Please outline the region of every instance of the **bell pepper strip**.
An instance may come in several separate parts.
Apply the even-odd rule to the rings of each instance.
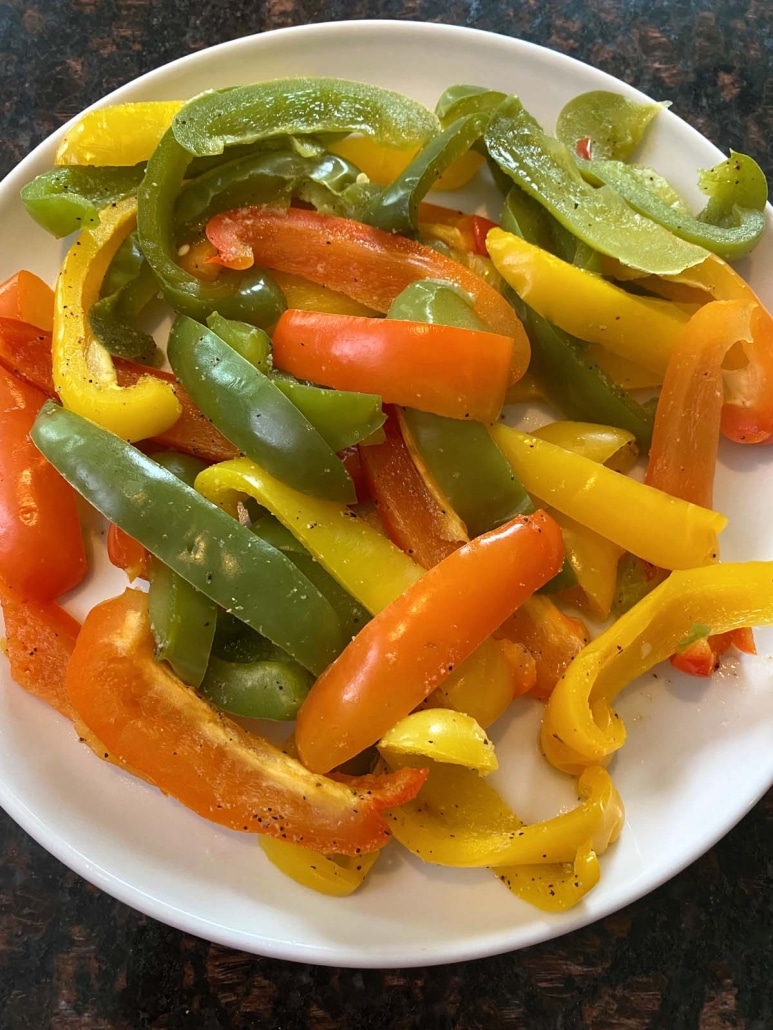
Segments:
[[[182,314],[174,321],[167,346],[168,359],[175,373],[198,406],[239,450],[261,463],[278,478],[303,491],[318,496],[350,502],[355,500],[354,488],[343,465],[327,442],[277,386],[265,375],[209,329]]]
[[[286,721],[294,719],[312,684],[313,676],[286,655],[281,653],[275,657],[247,663],[227,662],[216,657],[210,658],[204,677],[198,688],[199,694],[220,710],[241,717]]]
[[[263,835],[258,839],[261,849],[272,864],[297,883],[319,893],[335,897],[347,897],[360,887],[373,866],[380,853],[376,851],[366,855],[349,856],[337,855],[323,855],[299,845],[273,837]]]
[[[578,338],[601,345],[659,374],[664,374],[671,353],[688,320],[674,305],[656,298],[635,296],[594,274],[572,265],[512,234],[493,228],[487,236],[487,247],[496,268],[525,304],[549,322]]]
[[[607,186],[597,189],[585,182],[579,172],[573,155],[565,145],[547,136],[516,97],[509,97],[496,110],[486,130],[485,141],[490,156],[512,180],[548,210],[558,222],[595,251],[613,256],[626,265],[656,274],[675,274],[704,260],[707,252],[704,248],[677,238],[666,229],[631,209],[619,194]]]
[[[395,92],[371,85],[341,79],[300,77],[280,79],[207,92],[189,101],[173,120],[173,130],[176,138],[190,153],[199,156],[220,154],[229,146],[254,142],[271,136],[315,134],[333,132],[357,132],[374,137],[387,146],[403,147],[423,143],[438,132],[438,122],[434,115],[419,103]]]
[[[486,245],[486,236],[489,230],[496,227],[496,223],[482,216],[470,214],[422,201],[418,208],[419,236],[425,240],[430,239],[445,241],[454,250],[466,250],[481,256],[488,256]]]
[[[55,169],[42,173],[21,189],[21,198],[27,212],[43,228],[58,239],[84,229],[96,227],[100,221],[100,212],[119,201],[135,195],[144,173],[144,167],[120,168],[74,166]]]
[[[633,606],[667,578],[668,572],[625,551],[618,561],[617,581],[612,608],[612,615],[617,618]]]
[[[576,857],[572,863],[557,863],[545,865],[529,864],[496,868],[496,874],[500,881],[517,897],[544,911],[551,912],[563,912],[577,905],[600,881],[600,864],[597,854],[588,843],[578,849]]]
[[[499,628],[496,634],[523,646],[533,657],[535,665],[535,682],[529,693],[543,701],[549,697],[557,682],[576,656],[589,641],[588,631],[582,622],[563,613],[550,599],[543,596],[534,596],[525,601]]]
[[[532,435],[582,455],[619,472],[628,473],[639,457],[634,434],[613,426],[608,426],[596,423],[576,421],[554,421],[534,430]]]
[[[238,320],[226,319],[217,312],[213,312],[207,319],[207,327],[251,364],[266,375],[271,372],[273,365],[271,354],[271,340],[264,330]]]
[[[51,600],[22,599],[3,588],[0,599],[5,627],[5,650],[13,680],[27,691],[50,705],[67,718],[72,719],[72,708],[66,691],[65,674],[81,626],[67,611]]]
[[[298,409],[317,430],[333,451],[340,452],[359,443],[370,440],[381,428],[385,419],[382,407],[382,399],[378,394],[321,388],[310,384],[296,381],[294,377],[275,371],[271,381]]]
[[[611,351],[598,344],[586,343],[583,346],[585,358],[592,364],[596,364],[603,373],[626,392],[635,390],[659,388],[662,383],[662,376]]]
[[[498,766],[494,745],[482,728],[475,720],[466,714],[444,709],[427,708],[408,715],[393,726],[378,742],[377,746],[380,753],[392,766],[399,766],[403,756],[409,755],[415,757],[462,766],[484,776],[496,770]]]
[[[531,689],[536,681],[536,675],[530,655],[512,646],[508,640],[490,638],[477,648],[473,655],[455,669],[423,702],[425,708],[447,708],[468,715],[485,729],[492,725],[509,707],[513,699]]]
[[[490,428],[491,435],[531,494],[634,554],[665,569],[693,568],[715,560],[718,552],[717,536],[728,520],[720,514],[671,496],[546,441],[499,424]]]
[[[663,104],[642,104],[608,90],[595,90],[582,93],[572,98],[559,112],[555,130],[556,138],[571,150],[575,150],[579,141],[586,141],[589,157],[622,161],[628,160],[641,142],[647,129],[652,121],[663,109]]]
[[[773,562],[750,562],[720,564],[674,572],[584,649],[573,662],[551,696],[542,724],[541,743],[547,758],[557,768],[570,772],[607,761],[623,744],[627,733],[621,719],[612,707],[615,697],[626,685],[678,650],[681,641],[698,625],[717,635],[745,627],[773,624]]]
[[[327,150],[352,162],[375,184],[388,185],[401,175],[416,156],[419,147],[387,147],[371,137],[351,134],[343,139],[331,141]],[[460,189],[470,181],[483,165],[483,158],[475,152],[467,151],[456,158],[432,185],[433,190],[447,191]]]
[[[537,671],[535,658],[523,644],[511,640],[505,637],[498,637],[497,641],[514,674],[513,697],[520,697],[533,691],[537,683]],[[454,707],[452,704],[447,707]]]
[[[178,677],[189,686],[199,687],[207,671],[217,618],[217,607],[212,601],[153,555],[148,560],[149,589],[148,594],[148,611],[155,644],[155,656],[158,661],[167,661]]]
[[[308,768],[325,772],[364,750],[428,696],[456,666],[473,652],[521,602],[557,572],[564,556],[559,527],[539,511],[532,516],[519,517],[460,548],[427,573],[365,626],[333,664],[317,679],[297,716],[295,735],[299,756]]]
[[[281,316],[273,332],[273,352],[276,365],[298,377],[341,390],[359,391],[379,394],[386,403],[402,404],[448,417],[486,422],[497,420],[509,382],[513,358],[513,340],[493,333],[420,322],[287,310]]]
[[[676,653],[670,656],[669,662],[676,668],[689,675],[708,678],[721,667],[721,658],[732,645],[740,651],[749,654],[757,654],[752,629],[745,627],[727,633],[703,635],[678,649]],[[704,628],[699,626],[699,632]]]
[[[152,101],[116,105],[86,112],[68,130],[58,147],[55,159],[55,165],[133,166],[148,160],[163,134],[169,127],[174,116],[183,105],[184,101]]]
[[[138,236],[141,248],[168,302],[178,312],[203,321],[215,310],[224,317],[245,321],[262,327],[272,325],[284,307],[284,299],[279,289],[270,277],[260,272],[239,278],[218,277],[216,281],[206,282],[187,271],[180,265],[176,236],[175,205],[192,156],[178,144],[170,129],[161,139],[148,163],[145,177],[138,191]]]
[[[329,603],[289,559],[214,506],[170,472],[114,435],[49,401],[43,406],[31,433],[34,443],[76,489],[111,521],[117,523],[157,557],[220,606],[234,611],[242,620],[266,636],[315,673],[321,671],[346,644],[339,620]]]
[[[149,555],[145,547],[122,530],[114,523],[110,523],[107,534],[106,547],[109,560],[116,567],[125,571],[130,583],[139,578],[147,579],[147,566]]]
[[[54,295],[50,286],[32,272],[25,270],[20,270],[0,285],[0,320],[11,319],[34,326],[50,334],[53,325]]]
[[[618,583],[617,579],[619,562],[625,552],[622,547],[558,511],[548,507],[548,512],[558,523],[561,528],[568,560],[577,579],[577,588],[567,588],[562,595],[563,600],[576,604],[582,609],[588,609],[591,617],[602,620],[609,616],[616,594]]]
[[[346,591],[371,613],[376,614],[400,596],[423,575],[423,569],[375,528],[343,505],[308,497],[279,482],[258,466],[246,459],[239,459],[208,468],[197,479],[195,488],[235,516],[239,500],[247,494],[272,512],[301,542]],[[442,696],[453,708],[467,712],[483,726],[490,725],[505,709],[514,695],[514,674],[495,640],[487,640],[442,683]]]
[[[677,237],[715,253],[726,260],[738,260],[754,248],[759,241],[765,226],[764,208],[767,201],[767,186],[763,172],[752,158],[731,151],[730,159],[701,175],[698,183],[704,191],[715,193],[700,217],[694,217],[677,209],[647,186],[640,172],[618,161],[594,159],[580,162],[580,172],[595,186],[604,185],[613,189],[634,210],[669,230]],[[720,223],[714,225],[711,216],[715,211]],[[727,170],[732,170],[732,180],[727,179]]]
[[[712,506],[714,473],[718,449],[723,398],[723,362],[729,350],[739,341],[753,343],[751,322],[754,306],[746,301],[712,301],[696,312],[676,346],[667,369],[658,403],[651,449],[645,482],[672,495],[706,507]]]
[[[74,710],[120,761],[146,774],[164,791],[198,814],[232,830],[255,833],[266,833],[323,851],[352,854],[380,849],[389,839],[382,811],[415,795],[426,775],[420,770],[408,770],[393,777],[365,779],[366,788],[360,792],[356,779],[343,784],[315,775],[263,739],[247,733],[192,692],[155,659],[143,593],[129,591],[94,608],[86,618],[67,671],[67,689]]]
[[[282,211],[269,207],[239,208],[216,216],[207,224],[207,237],[218,250],[218,262],[232,268],[249,268],[254,264],[303,276],[346,294],[378,312],[386,312],[394,299],[406,286],[419,279],[436,279],[456,284],[470,296],[476,312],[490,330],[515,340],[512,380],[516,381],[525,372],[529,358],[528,340],[511,307],[498,292],[482,279],[457,262],[418,242],[349,220],[295,208]]]
[[[273,269],[272,275],[285,297],[288,308],[353,315],[372,316],[376,314],[373,309],[356,301],[344,293],[332,289],[323,284],[314,282],[302,276],[284,272]],[[218,265],[208,265],[210,269],[217,269]],[[210,250],[215,253],[214,248]]]
[[[3,443],[0,453],[0,584],[27,601],[50,601],[77,586],[87,573],[87,563],[74,492],[30,440],[29,432],[46,397],[36,389],[0,367],[0,433]]]
[[[450,509],[442,507],[428,488],[412,459],[402,436],[395,411],[390,410],[385,426],[386,439],[382,444],[360,448],[360,458],[369,492],[374,499],[380,517],[389,538],[424,568],[431,568],[467,540],[466,528]]]
[[[54,331],[52,341],[53,379],[57,393],[66,407],[100,424],[126,439],[138,440],[167,430],[179,417],[181,407],[171,386],[151,377],[143,377],[130,387],[118,387],[113,363],[103,347],[96,342],[88,328],[87,312],[98,296],[101,281],[114,253],[134,226],[136,202],[132,197],[106,209],[100,224],[93,230],[84,231],[66,255],[57,281]]]
[[[164,363],[164,355],[152,336],[137,326],[138,318],[146,307],[158,294],[158,284],[147,263],[143,262],[136,276],[112,294],[104,295],[92,305],[88,313],[88,322],[91,332],[110,354],[130,359],[146,365],[158,367]]]

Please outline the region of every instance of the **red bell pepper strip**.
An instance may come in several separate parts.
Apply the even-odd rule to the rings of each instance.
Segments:
[[[494,332],[514,338],[512,382],[519,380],[528,366],[530,354],[529,342],[522,325],[505,298],[481,278],[456,261],[423,244],[358,222],[296,208],[281,209],[266,206],[237,209],[214,216],[206,227],[207,238],[218,249],[218,256],[210,260],[235,269],[246,269],[254,264],[302,276],[352,297],[376,311],[386,312],[394,299],[406,286],[419,279],[437,279],[454,283],[468,293],[479,316]]]
[[[669,657],[671,664],[676,668],[690,675],[701,677],[709,677],[719,669],[722,655],[732,646],[745,653],[757,654],[752,629],[747,627],[720,634],[711,635],[697,639],[686,648]]]
[[[24,322],[50,333],[53,325],[54,297],[53,289],[35,274],[26,270],[21,270],[0,285],[0,318],[8,318]]]
[[[159,788],[205,818],[239,832],[266,833],[324,853],[356,854],[379,850],[390,836],[382,811],[414,798],[424,781],[427,770],[403,769],[397,774],[348,780],[347,785],[314,774],[264,739],[248,733],[196,695],[155,658],[145,593],[129,589],[122,595],[94,607],[85,620],[68,668],[67,689],[74,711],[120,763],[149,777]]]
[[[66,670],[80,630],[80,624],[67,612],[53,601],[22,600],[5,592],[1,601],[5,627],[6,651],[13,680],[30,693],[46,702],[71,720],[73,715],[65,683]]]
[[[386,403],[400,404],[452,418],[491,422],[499,417],[508,385],[513,353],[513,339],[497,334],[436,324],[296,310],[287,310],[281,315],[272,334],[274,365],[300,378],[340,390],[379,394]]]
[[[76,586],[83,578],[88,568],[78,516],[75,492],[33,444],[28,435],[36,416],[46,397],[41,392],[0,367],[0,541],[0,583],[23,599],[42,601],[52,600]]]
[[[367,484],[387,534],[392,541],[426,569],[431,568],[465,543],[468,538],[463,525],[453,513],[442,508],[428,489],[405,444],[394,411],[390,410],[383,428],[386,438],[383,443],[360,448],[360,459]]]
[[[324,772],[346,761],[373,744],[420,703],[531,594],[556,574],[564,560],[560,527],[542,511],[519,517],[461,547],[425,574],[367,624],[313,685],[297,716],[295,740],[300,758],[309,769]]]
[[[468,214],[423,201],[419,206],[419,232],[425,238],[446,240],[457,249],[466,250],[484,257],[489,255],[486,245],[486,234],[493,228],[498,227],[496,223],[482,216]],[[448,237],[447,230],[451,230],[452,238]]]
[[[107,541],[107,551],[110,562],[115,566],[125,571],[130,581],[139,578],[148,579],[147,565],[148,561],[148,552],[144,546],[115,524],[111,523],[108,528]]]
[[[10,372],[19,377],[49,396],[55,396],[52,368],[51,334],[40,329],[34,325],[6,317],[0,317],[0,364]]]

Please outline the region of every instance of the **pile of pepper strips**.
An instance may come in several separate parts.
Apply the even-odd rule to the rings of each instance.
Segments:
[[[761,443],[772,436],[767,389],[771,318],[729,266],[702,248],[735,258],[760,237],[764,200],[756,165],[738,154],[703,176],[710,203],[698,220],[678,208],[665,183],[624,163],[654,112],[608,94],[577,98],[558,119],[563,144],[547,137],[514,97],[465,86],[446,91],[434,115],[404,97],[337,80],[294,80],[210,93],[186,105],[131,105],[87,114],[59,148],[59,168],[33,181],[22,194],[31,214],[58,236],[86,226],[65,260],[57,286],[53,342],[45,336],[52,302],[36,277],[22,272],[2,289],[3,378],[17,442],[3,460],[42,484],[34,503],[63,520],[70,546],[57,548],[62,569],[12,531],[3,557],[4,607],[13,677],[69,714],[98,751],[137,771],[202,814],[234,829],[263,832],[268,856],[298,880],[331,893],[350,893],[372,864],[343,854],[376,853],[391,831],[416,854],[447,864],[492,866],[515,893],[549,909],[574,904],[598,879],[598,857],[619,831],[623,808],[603,765],[625,737],[610,705],[617,691],[657,659],[707,675],[729,644],[754,649],[747,626],[767,620],[772,579],[767,565],[713,566],[722,518],[709,510],[719,425],[730,438]],[[579,775],[580,809],[526,829],[479,775],[497,766],[485,727],[521,692],[547,697],[574,658],[547,708],[541,743],[552,764]],[[82,629],[53,600],[78,583],[86,567],[72,496],[40,452],[112,522],[112,557],[151,582],[148,598],[134,590],[93,610]],[[482,163],[485,154],[505,194],[502,227],[424,203],[423,197],[442,175],[450,184]],[[556,423],[534,436],[492,424],[528,368],[538,389],[577,423]],[[613,605],[619,559],[627,553],[618,609],[660,584],[589,647],[583,625],[555,607],[547,588],[604,617]],[[294,745],[303,765],[218,714],[207,702],[238,715],[298,719]],[[137,319],[160,290],[177,313],[166,352],[176,378],[152,370],[164,357]],[[630,387],[663,383],[655,419],[613,376]],[[651,441],[646,486],[621,474]],[[624,511],[644,506],[659,527],[648,535]],[[359,776],[319,776],[360,757]],[[219,769],[220,789],[193,782],[209,767]],[[350,505],[375,499],[379,526]],[[654,642],[651,659],[642,664],[638,642]],[[398,171],[374,174],[398,154]],[[23,381],[59,397],[63,409]],[[370,748],[381,741],[375,774]]]

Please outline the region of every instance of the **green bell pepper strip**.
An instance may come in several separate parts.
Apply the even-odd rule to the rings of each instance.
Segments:
[[[640,143],[650,123],[663,108],[662,104],[641,104],[611,91],[597,90],[578,94],[563,107],[556,121],[556,137],[574,152],[578,143],[588,142],[590,155],[595,159],[626,161]]]
[[[249,663],[228,662],[215,657],[211,658],[202,681],[197,692],[220,710],[241,717],[285,721],[293,720],[307,695],[314,679],[301,665],[286,656],[269,658]]]
[[[649,189],[640,171],[617,161],[592,159],[578,162],[582,174],[591,183],[611,187],[637,212],[656,222],[680,238],[715,253],[727,261],[737,260],[747,253],[758,243],[765,226],[764,208],[767,201],[767,186],[763,172],[752,158],[733,152],[728,160],[702,174],[700,184],[704,191],[712,190],[712,196],[706,208],[697,218],[676,209],[656,192]]]
[[[383,411],[381,397],[377,395],[329,389],[301,382],[284,372],[275,371],[272,375],[272,381],[289,399],[317,430],[333,451],[337,452],[366,440],[384,424],[386,417]]]
[[[655,417],[616,383],[587,355],[584,343],[545,320],[510,290],[508,295],[525,328],[532,347],[530,369],[549,398],[568,418],[581,421],[592,421],[620,427],[633,433],[642,452],[649,451]],[[548,234],[543,209],[524,192],[516,187],[509,194],[503,210],[502,225],[504,229],[540,246],[544,245]]]
[[[548,209],[555,218],[579,239],[595,250],[614,257],[626,265],[660,275],[676,274],[703,261],[708,254],[705,249],[675,237],[668,230],[633,211],[618,193],[609,187],[595,188],[585,182],[578,170],[574,157],[565,145],[547,135],[524,109],[517,98],[509,97],[496,111],[484,136],[490,155],[508,175],[531,196]]]
[[[361,210],[354,213],[353,217],[386,231],[415,235],[418,231],[418,214],[419,204],[453,162],[467,152],[482,136],[490,116],[470,114],[453,122],[438,135],[429,140],[398,178],[387,186],[378,188]]]
[[[134,447],[88,420],[49,401],[42,408],[30,434],[38,449],[90,503],[218,605],[235,613],[239,618],[277,644],[310,671],[317,675],[337,656],[348,642],[335,611],[313,584],[286,557]]]
[[[482,87],[462,84],[457,84],[445,89],[436,103],[435,112],[443,128],[447,127],[453,122],[466,115],[487,113],[492,114],[501,103],[507,99],[507,94]]]
[[[100,289],[100,297],[106,297],[118,291],[137,276],[144,261],[144,257],[140,248],[136,232],[132,232],[123,242],[117,250],[103,279]]]
[[[190,153],[198,156],[220,154],[227,147],[256,141],[278,135],[304,135],[331,132],[358,132],[378,138],[385,146],[404,147],[422,144],[438,131],[438,122],[434,115],[422,105],[400,94],[371,85],[333,78],[307,78],[299,77],[228,88],[202,94],[185,105],[174,118],[172,129],[177,140]]]
[[[142,164],[132,167],[107,167],[73,166],[53,169],[38,176],[21,189],[21,199],[27,211],[36,222],[58,239],[80,230],[95,226],[99,223],[99,211],[106,206],[136,193],[144,172]]]
[[[312,495],[351,503],[357,499],[353,483],[341,461],[319,433],[275,384],[208,328],[181,314],[174,322],[169,338],[167,352],[173,371],[198,406],[225,436],[244,453],[263,465],[284,482]]]
[[[159,293],[158,283],[147,262],[143,261],[135,276],[110,295],[102,296],[88,311],[89,327],[100,343],[113,355],[131,360],[157,368],[164,364],[164,355],[152,336],[137,327],[136,322],[142,311]]]
[[[275,323],[285,306],[284,298],[279,288],[267,273],[254,270],[243,277],[224,275],[216,282],[204,283],[183,269],[178,263],[175,227],[175,204],[190,162],[190,154],[177,143],[170,128],[161,140],[148,163],[145,176],[138,190],[138,237],[143,254],[155,274],[165,298],[175,310],[203,321],[215,310],[226,317],[266,327]]]
[[[157,660],[167,660],[181,681],[198,688],[206,672],[218,620],[218,607],[205,595],[154,555],[150,555],[148,563],[148,609]],[[172,451],[157,453],[152,457],[154,461],[192,488],[196,477],[207,466],[203,461]]]
[[[246,360],[264,374],[268,374],[272,370],[271,341],[266,331],[242,321],[224,318],[219,312],[213,312],[206,320],[208,328],[231,347]]]

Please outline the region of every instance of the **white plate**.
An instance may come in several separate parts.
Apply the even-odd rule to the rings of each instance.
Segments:
[[[146,785],[98,761],[80,745],[63,719],[11,683],[5,670],[0,691],[0,803],[35,839],[70,867],[118,899],[166,923],[221,944],[264,955],[335,965],[390,967],[455,961],[498,953],[546,940],[601,918],[656,887],[705,851],[746,813],[773,780],[771,657],[731,660],[726,671],[708,683],[680,678],[661,669],[627,691],[619,705],[631,737],[611,768],[627,807],[627,824],[618,844],[603,858],[602,882],[581,905],[564,915],[545,915],[512,897],[487,871],[457,871],[424,866],[391,844],[364,890],[347,900],[326,899],[291,883],[265,861],[253,838],[216,828]],[[367,21],[289,29],[231,42],[175,62],[111,94],[109,102],[186,97],[208,88],[288,75],[336,75],[394,87],[432,106],[443,88],[460,80],[520,93],[526,106],[549,128],[563,103],[581,90],[612,87],[641,100],[641,95],[604,74],[534,45],[469,29],[425,24]],[[731,519],[722,541],[724,559],[773,558],[771,449],[723,448],[716,503]],[[570,780],[545,768],[535,749],[540,706],[526,702],[516,705],[496,733],[503,770],[496,779],[525,821],[547,817],[575,801]],[[13,245],[0,255],[0,279],[26,266],[53,282],[62,250],[24,215],[17,195],[22,185],[51,164],[60,132],[40,146],[0,185],[0,222]],[[717,162],[719,152],[673,113],[660,114],[646,157],[697,202],[694,170]],[[80,617],[96,597],[120,591],[125,580],[102,557],[103,540],[94,528],[95,573],[70,607]],[[773,266],[773,231],[743,269],[770,305],[773,289],[762,270]],[[760,634],[762,654],[773,654],[772,637]]]

